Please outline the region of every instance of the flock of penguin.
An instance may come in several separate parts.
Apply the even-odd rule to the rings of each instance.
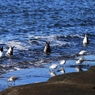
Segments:
[[[5,53],[4,54],[3,47],[0,47],[0,57],[4,57],[6,55],[13,55],[13,50],[14,46],[10,46],[7,52]],[[49,46],[50,42],[48,43],[46,42],[44,50],[45,53],[47,54],[51,53],[50,44]],[[88,35],[86,33],[85,36],[83,40],[83,45],[85,45],[89,43],[88,39]],[[8,79],[8,82],[15,82],[16,79],[17,81],[18,77],[13,77],[15,76],[11,77]],[[82,64],[82,63],[85,59],[80,57],[79,60],[76,61],[76,64]],[[58,65],[54,64],[50,66],[49,69],[56,69]],[[83,50],[78,54],[81,55],[82,55],[86,53],[88,51]],[[60,64],[60,65],[64,65],[66,62],[66,60],[62,60]],[[64,71],[63,70],[63,72],[64,72]]]

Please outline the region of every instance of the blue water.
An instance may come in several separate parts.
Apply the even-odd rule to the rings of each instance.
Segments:
[[[14,51],[14,55],[10,57],[8,57],[0,58],[0,74],[8,72],[11,69],[15,70],[14,67],[17,67],[22,69],[25,68],[40,67],[44,67],[44,64],[48,64],[57,61],[64,59],[68,60],[69,59],[73,59],[72,55],[73,56],[77,54],[82,50],[86,50],[90,54],[95,54],[95,5],[95,1],[93,0],[42,0],[7,0],[9,1],[4,0],[0,1],[0,46],[3,46],[5,53],[8,49],[8,46],[13,45],[11,46],[15,46]],[[52,51],[50,55],[46,55],[43,51],[45,45],[45,41],[50,42],[51,49]],[[90,43],[86,46],[88,47],[83,47],[82,42],[85,34],[88,34]]]

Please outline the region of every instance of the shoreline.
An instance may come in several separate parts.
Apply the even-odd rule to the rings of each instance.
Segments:
[[[9,72],[5,74],[0,75],[0,90],[3,91],[3,90],[8,88],[9,86],[12,87],[14,87],[11,85],[7,85],[7,79],[8,79],[12,76],[19,77],[18,81],[17,79],[15,84],[14,86],[17,86],[31,84],[32,82],[32,84],[41,82],[45,82],[51,78],[54,76],[55,77],[63,74],[63,75],[71,73],[75,73],[76,71],[76,73],[82,71],[87,71],[89,68],[90,66],[90,68],[95,65],[95,61],[94,60],[95,56],[93,55],[83,55],[83,56],[79,56],[72,60],[67,60],[65,65],[62,67],[65,71],[66,72],[61,72],[60,67],[60,65],[58,69],[54,70],[54,74],[52,77],[52,73],[51,75],[50,72],[49,67],[53,64],[55,63],[45,65],[45,66],[37,68],[30,68],[18,70],[11,72]],[[82,65],[78,65],[76,64],[76,60],[80,59],[78,58],[81,57],[82,57],[86,59],[84,63]],[[59,62],[58,60],[55,64],[59,65],[60,60]]]
[[[48,80],[49,81],[44,82],[29,84],[13,87],[6,89],[0,92],[0,95],[26,95],[27,92],[27,95],[31,95],[32,92],[32,95],[59,95],[57,94],[64,95],[62,94],[67,95],[81,95],[79,94],[84,95],[94,95],[95,93],[95,66],[93,66],[86,71],[76,72],[65,74],[60,75],[56,76],[53,77]],[[14,93],[16,94],[13,94]]]

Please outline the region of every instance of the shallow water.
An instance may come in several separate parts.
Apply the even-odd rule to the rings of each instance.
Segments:
[[[37,67],[25,69],[17,68],[17,70],[15,71],[10,70],[10,72],[3,74],[0,76],[0,91],[1,91],[7,88],[15,86],[23,85],[31,83],[45,82],[46,81],[50,78],[57,75],[68,73],[74,72],[87,71],[88,67],[89,69],[90,67],[95,65],[95,55],[86,55],[82,56],[79,56],[75,58],[72,60],[66,60],[66,63],[64,65],[60,65],[60,62],[62,61],[57,61],[53,63],[49,64],[44,64],[43,67]],[[10,82],[8,84],[7,80],[12,76],[19,77],[19,79],[15,81],[15,84]],[[82,57],[86,60],[81,64],[76,64],[76,60],[80,59],[78,58],[80,57]],[[53,64],[57,64],[59,66],[55,69],[51,69],[49,67]]]
[[[4,51],[5,53],[10,45],[15,46],[14,51],[14,55],[12,56],[7,56],[3,58],[0,58],[0,74],[6,73],[12,71],[19,70],[27,68],[37,68],[41,67],[41,68],[47,65],[50,65],[54,63],[58,63],[62,60],[64,59],[69,60],[73,60],[76,54],[77,55],[81,50],[85,50],[87,51],[87,55],[94,55],[95,53],[95,48],[94,50],[95,44],[95,1],[91,0],[76,0],[78,1],[72,0],[43,0],[15,0],[13,1],[11,0],[6,1],[0,1],[0,46],[4,46]],[[51,43],[50,44],[51,48],[51,53],[50,55],[46,55],[43,51],[46,41]],[[88,44],[86,48],[82,44],[82,43],[85,33],[89,35],[89,46]],[[65,72],[75,72],[75,69],[71,69],[73,68],[69,66],[67,66],[67,71]]]

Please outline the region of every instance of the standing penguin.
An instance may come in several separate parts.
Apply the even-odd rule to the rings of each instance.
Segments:
[[[0,58],[5,56],[5,54],[3,50],[3,47],[0,47]]]
[[[85,36],[83,40],[83,45],[85,45],[89,44],[88,37],[88,35],[86,33]]]
[[[50,53],[51,52],[50,45],[49,46],[50,42],[48,43],[46,42],[44,50],[45,53]]]
[[[13,50],[14,46],[10,46],[7,52],[5,53],[8,55],[13,55]]]

